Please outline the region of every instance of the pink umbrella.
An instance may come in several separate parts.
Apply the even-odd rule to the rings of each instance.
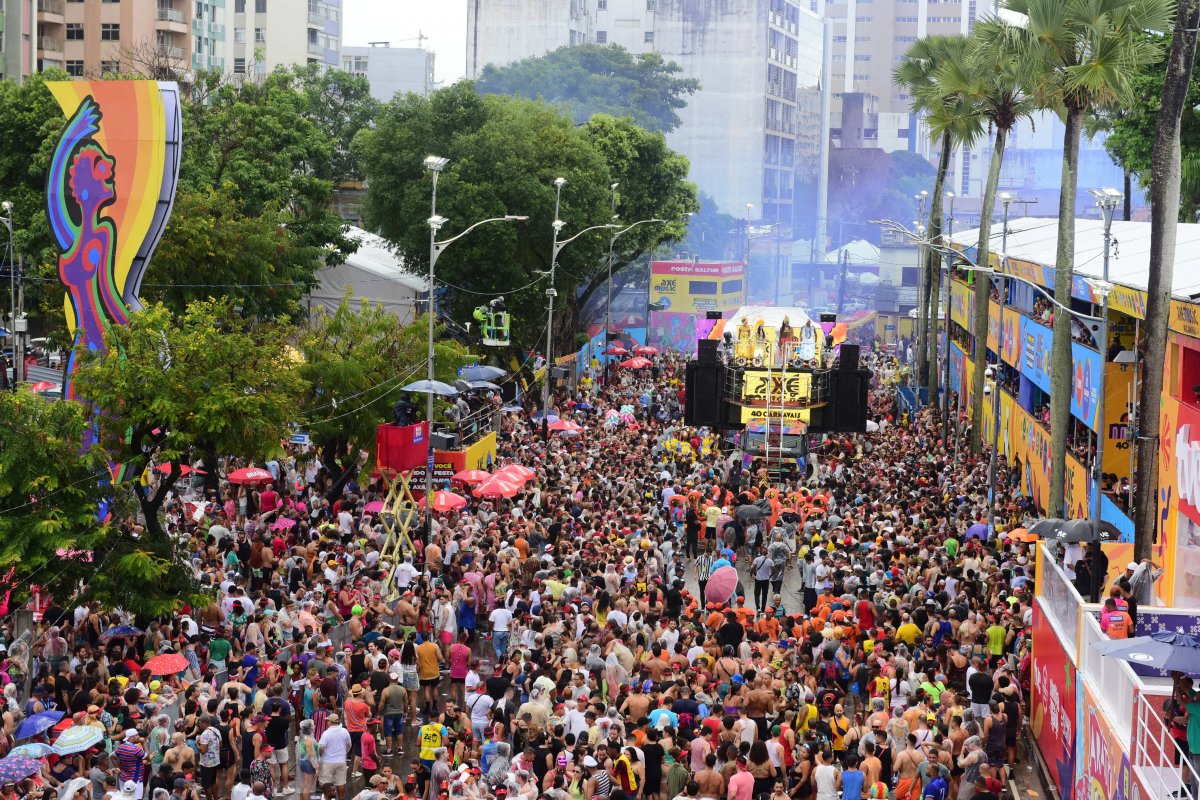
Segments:
[[[619,363],[619,366],[632,369],[641,369],[649,366],[652,364],[648,359],[638,356]]]
[[[378,513],[384,510],[384,502],[379,500],[375,501],[371,501],[364,506],[364,511],[367,513]]]
[[[285,517],[281,517],[269,527],[273,530],[286,530],[296,525],[296,520]]]
[[[616,356],[622,356],[627,355],[629,351],[623,347],[617,344],[611,344],[604,352],[605,355]]]
[[[583,430],[581,426],[569,420],[560,419],[549,425],[549,430],[560,432],[579,432]]]
[[[60,389],[61,387],[58,383],[50,381],[40,381],[32,384],[29,388],[34,393],[40,393],[53,390]]]
[[[496,475],[507,476],[511,476],[520,482],[525,482],[533,479],[536,475],[535,471],[523,465],[517,464],[509,464],[497,471]],[[553,423],[550,427],[553,429]]]
[[[456,473],[452,476],[453,480],[464,484],[471,485],[482,483],[490,479],[492,475],[484,470],[474,469],[469,470],[463,470]]]
[[[644,345],[633,348],[633,354],[641,356],[656,355],[660,351],[656,347],[648,345]]]
[[[722,566],[711,574],[705,587],[705,598],[708,602],[725,603],[730,599],[738,584],[738,572],[733,566]]]
[[[230,483],[239,484],[254,484],[271,483],[274,479],[271,473],[264,469],[255,467],[249,467],[236,470],[228,475],[227,479]]]

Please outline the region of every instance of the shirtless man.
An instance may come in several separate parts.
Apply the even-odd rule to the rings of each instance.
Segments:
[[[669,666],[668,662],[663,658],[662,647],[656,644],[652,649],[652,657],[643,663],[643,667],[649,672],[651,679],[656,682],[661,680],[663,674],[665,673]]]
[[[746,697],[746,714],[757,726],[759,739],[766,740],[769,736],[769,724],[767,718],[768,713],[773,712],[778,698],[776,693],[765,687],[769,680],[764,676],[755,676],[754,687]]]
[[[694,779],[699,787],[698,800],[718,800],[725,796],[725,782],[721,775],[714,769],[717,759],[715,753],[709,753],[705,759],[705,769],[695,772]]]
[[[621,706],[619,710],[623,717],[628,720],[639,720],[648,716],[650,705],[650,699],[644,694],[642,683],[635,683],[633,693],[629,695]]]
[[[920,800],[922,786],[918,774],[920,764],[926,760],[926,755],[917,746],[917,737],[913,734],[909,734],[906,740],[906,748],[896,756],[893,762],[893,769],[897,779],[895,800]]]
[[[406,591],[397,604],[396,611],[399,622],[399,627],[404,639],[415,636],[419,614],[412,602],[413,595],[412,591]]]
[[[871,786],[878,782],[882,773],[882,763],[879,758],[875,755],[876,749],[874,741],[866,741],[864,744],[864,756],[860,767],[865,776],[864,781],[864,785]]]

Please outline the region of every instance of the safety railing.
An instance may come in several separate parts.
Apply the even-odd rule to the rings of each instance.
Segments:
[[[1171,734],[1170,727],[1152,703],[1152,698],[1145,695],[1139,695],[1136,702],[1133,734],[1130,757],[1132,768],[1138,772],[1141,784],[1152,798],[1178,798],[1182,800],[1200,800],[1200,776],[1186,751]]]
[[[1134,702],[1139,695],[1140,681],[1128,663],[1122,660],[1103,656],[1091,645],[1096,642],[1108,641],[1107,635],[1101,630],[1098,622],[1091,613],[1085,612],[1082,616],[1079,661],[1080,674],[1085,675],[1097,690],[1096,695],[1114,731],[1122,742],[1128,742],[1132,731]]]
[[[1064,649],[1073,662],[1079,663],[1078,643],[1079,641],[1080,609],[1083,604],[1083,599],[1052,556],[1050,551],[1044,544],[1038,547],[1041,572],[1040,579],[1037,583],[1037,592],[1042,601],[1042,608],[1062,633],[1061,642]]]

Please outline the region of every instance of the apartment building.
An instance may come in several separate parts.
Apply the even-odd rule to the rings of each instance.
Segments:
[[[671,146],[691,159],[691,177],[727,212],[743,218],[750,204],[753,219],[790,225],[814,212],[818,149],[820,141],[820,101],[824,22],[808,0],[468,0],[467,76],[476,78],[487,64],[504,65],[562,47],[584,43],[617,44],[634,53],[656,52],[682,66],[684,75],[698,79],[702,88],[679,113],[682,125],[667,136]]]
[[[342,47],[342,70],[367,78],[370,83],[372,96],[381,102],[388,102],[397,94],[414,93],[421,96],[428,96],[437,86],[435,79],[435,52],[421,47],[390,47],[388,42],[373,42],[367,47]]]
[[[342,0],[231,0],[233,5],[232,72],[236,75],[253,74],[264,75],[279,65],[315,63],[334,68],[341,67]]]

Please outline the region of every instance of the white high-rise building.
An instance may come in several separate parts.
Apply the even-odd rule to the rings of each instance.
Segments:
[[[254,74],[263,76],[279,65],[298,65],[317,63],[332,68],[341,68],[341,43],[343,0],[232,0],[233,10],[232,30],[227,41],[230,55],[226,69],[237,75]]]
[[[528,57],[541,56],[560,47],[584,43],[617,44],[634,53],[656,52],[682,66],[684,76],[699,79],[701,88],[678,113],[683,123],[667,136],[671,146],[691,159],[691,178],[727,212],[743,218],[750,203],[754,219],[789,224],[814,217],[817,149],[820,141],[820,101],[824,24],[809,0],[468,0],[467,76],[474,79],[488,63],[503,66]]]
[[[421,96],[428,96],[437,86],[435,79],[435,52],[421,47],[391,48],[387,42],[372,42],[368,47],[342,47],[342,67],[345,71],[368,78],[372,96],[381,102],[389,102],[397,94],[414,93]]]

